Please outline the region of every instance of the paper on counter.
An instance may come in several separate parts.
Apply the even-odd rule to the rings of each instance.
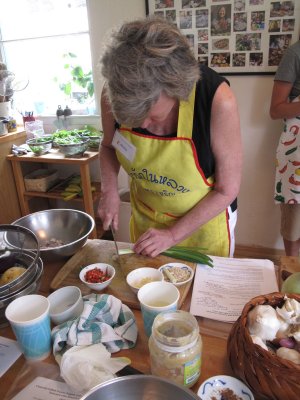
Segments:
[[[30,399],[41,400],[77,400],[81,398],[82,396],[73,392],[67,384],[49,379],[41,377],[36,377],[31,383],[15,396],[12,400],[26,400]]]
[[[260,295],[279,291],[278,287],[274,265],[272,261],[263,259],[249,259],[227,258],[212,256],[214,263],[214,269],[202,264],[197,265],[193,288],[190,312],[194,315],[226,322],[235,322],[240,315],[245,304],[254,297]]]
[[[22,353],[18,345],[17,341],[3,337],[0,337],[0,378],[6,372],[15,361],[19,358]]]

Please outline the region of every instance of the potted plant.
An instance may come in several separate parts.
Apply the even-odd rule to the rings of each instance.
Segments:
[[[77,100],[79,104],[84,104],[89,98],[93,100],[94,92],[94,87],[92,71],[84,72],[82,67],[75,62],[77,57],[74,53],[69,52],[65,54],[64,53],[63,57],[65,61],[64,66],[65,71],[67,72],[66,76],[66,80],[62,81],[57,77],[54,78],[55,82],[58,82],[59,88],[65,95]]]

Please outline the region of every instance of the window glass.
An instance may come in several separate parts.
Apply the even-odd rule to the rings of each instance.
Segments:
[[[74,114],[90,114],[95,112],[95,104],[93,92],[87,88],[93,87],[91,68],[91,57],[86,5],[84,0],[47,0],[25,0],[21,2],[14,0],[1,0],[1,9],[0,26],[2,37],[2,46],[3,60],[7,66],[7,69],[15,74],[13,85],[15,91],[13,97],[14,106],[19,112],[32,111],[38,115],[54,115],[59,104],[63,109],[68,105],[72,110]],[[14,21],[14,24],[8,23],[3,16],[3,8],[8,15],[16,15],[16,13],[8,14],[13,4],[18,8],[17,18],[22,17],[22,21]],[[74,82],[74,68],[77,73],[77,81],[84,84],[79,85]]]
[[[33,37],[37,37],[68,34],[77,32],[88,31],[88,24],[86,4],[86,0],[1,0],[0,24],[1,28],[2,40],[12,40]]]

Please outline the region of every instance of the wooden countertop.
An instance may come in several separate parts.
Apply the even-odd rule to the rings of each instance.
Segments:
[[[232,371],[227,358],[227,338],[231,325],[215,321],[213,325],[210,325],[209,320],[198,318],[203,343],[203,350],[201,374],[199,379],[192,389],[196,393],[201,383],[208,378],[215,375],[233,375]],[[61,381],[59,372],[59,368],[52,355],[42,362],[32,363],[28,363],[22,355],[1,378],[0,393],[0,398],[4,400],[9,400],[30,383],[36,376],[42,376],[47,378]],[[148,339],[144,333],[142,317],[140,310],[133,310],[136,318],[139,333],[137,343],[134,349],[119,351],[115,356],[127,356],[132,360],[131,366],[146,374],[150,374],[150,366],[148,346]],[[44,270],[39,293],[46,296],[50,293],[50,284],[64,263],[65,262],[58,262],[44,264]],[[300,270],[300,266],[299,259],[295,257],[278,257],[279,266],[291,272],[295,272]],[[10,327],[0,328],[0,335],[8,338],[15,339],[14,335]],[[181,309],[189,310],[191,292]],[[107,241],[108,246],[113,246],[113,242]]]
[[[66,164],[86,164],[93,160],[97,159],[99,155],[99,151],[85,151],[84,156],[78,157],[67,157],[56,148],[52,148],[48,153],[38,156],[31,152],[29,152],[26,154],[17,156],[17,157],[12,154],[8,155],[7,159],[14,162],[30,162],[45,163],[49,164],[53,163]]]

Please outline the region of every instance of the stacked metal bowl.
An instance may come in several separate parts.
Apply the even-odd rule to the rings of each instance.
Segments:
[[[5,310],[8,304],[15,299],[24,295],[35,293],[38,291],[43,271],[43,263],[39,255],[39,244],[37,238],[33,232],[26,228],[20,226],[6,225],[0,225],[0,327],[8,325],[8,323],[5,317]],[[13,274],[17,270],[22,270],[21,274]],[[4,281],[4,275],[11,278]]]
[[[33,213],[25,216],[13,222],[12,225],[18,225],[26,228],[32,231],[36,236],[38,240],[40,248],[40,255],[44,262],[51,262],[66,259],[75,254],[84,245],[95,226],[94,219],[88,214],[82,211],[71,209],[50,209]]]

